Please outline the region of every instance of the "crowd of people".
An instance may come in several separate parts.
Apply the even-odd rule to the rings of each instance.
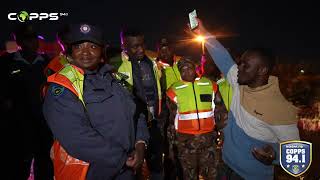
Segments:
[[[5,135],[6,173],[9,179],[28,179],[32,168],[35,180],[65,179],[72,180],[106,180],[110,179],[125,180],[129,179],[174,180],[178,179],[191,180],[203,179],[258,180],[274,179],[274,166],[279,165],[279,142],[300,139],[297,124],[297,110],[280,92],[278,78],[271,75],[276,56],[269,50],[260,48],[247,49],[239,59],[234,60],[227,50],[204,26],[199,18],[199,25],[192,33],[205,35],[206,61],[201,64],[186,56],[177,56],[170,40],[165,37],[159,38],[156,54],[146,50],[144,33],[138,30],[128,27],[121,29],[121,51],[111,55],[102,30],[88,23],[68,25],[59,32],[57,37],[64,50],[55,58],[36,52],[39,46],[37,32],[29,25],[21,27],[15,32],[20,51],[5,54],[0,57],[1,74],[5,87],[0,88],[1,112],[5,118],[3,127],[7,129],[15,128],[12,135]],[[203,72],[196,71],[203,68]]]

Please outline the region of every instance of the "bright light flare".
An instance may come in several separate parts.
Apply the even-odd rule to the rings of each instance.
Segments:
[[[196,41],[201,42],[201,43],[205,41],[205,38],[203,36],[199,35],[195,38]]]

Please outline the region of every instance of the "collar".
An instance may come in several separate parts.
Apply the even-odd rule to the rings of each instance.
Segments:
[[[99,74],[103,75],[107,73],[111,73],[114,69],[113,66],[107,64],[103,64],[105,65],[101,66],[98,68],[94,70],[85,70],[85,74],[88,75],[92,75]]]
[[[246,85],[245,87],[244,85],[244,89],[249,92],[256,92],[261,91],[272,88],[276,88],[280,86],[279,85],[278,78],[274,76],[269,76],[268,83],[269,84],[265,84],[265,85],[254,88],[250,88],[250,87]]]
[[[194,81],[191,82],[182,80],[181,78],[181,80],[184,84],[193,83],[194,83],[200,80],[201,78],[200,77],[196,77]]]
[[[32,63],[31,63],[22,57],[21,53],[19,52],[21,51],[18,51],[14,53],[14,55],[13,59],[16,61],[20,61],[26,64],[35,64],[39,61],[45,61],[45,60],[39,53],[37,56],[33,61]]]

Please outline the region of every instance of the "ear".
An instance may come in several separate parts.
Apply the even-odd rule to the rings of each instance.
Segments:
[[[269,71],[267,67],[263,66],[265,67],[260,67],[258,71],[258,75],[267,75]]]

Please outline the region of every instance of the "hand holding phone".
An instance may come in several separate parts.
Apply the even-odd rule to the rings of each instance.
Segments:
[[[199,24],[196,18],[197,18],[197,15],[196,10],[193,10],[193,11],[189,13],[189,21],[191,30],[194,30]]]

